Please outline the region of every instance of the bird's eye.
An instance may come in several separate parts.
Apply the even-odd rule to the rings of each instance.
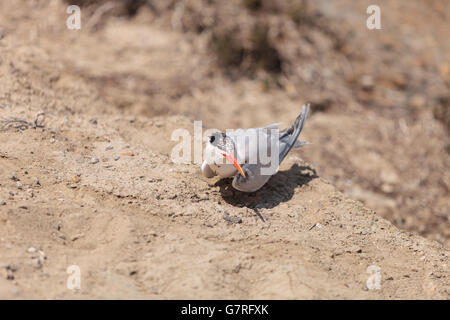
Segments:
[[[215,141],[215,136],[210,136],[209,142],[212,143]]]

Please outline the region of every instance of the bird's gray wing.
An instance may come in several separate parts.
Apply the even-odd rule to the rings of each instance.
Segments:
[[[227,135],[234,141],[235,145],[235,149],[237,154],[235,155],[240,165],[247,163],[253,162],[257,162],[258,158],[258,143],[259,139],[266,139],[270,136],[271,130],[278,130],[278,123],[275,123],[264,127],[244,129],[238,129],[230,131],[227,131]]]
[[[245,178],[240,174],[236,175],[233,180],[232,185],[235,189],[245,192],[252,192],[256,191],[262,187],[278,169],[278,163],[273,162],[278,160],[278,153],[274,154],[275,159],[269,158],[262,159],[259,153],[260,143],[264,139],[268,144],[262,144],[268,148],[266,155],[270,154],[272,155],[271,147],[279,142],[278,138],[278,134],[272,136],[272,131],[265,127],[265,128],[250,129],[257,133],[257,141],[253,141],[247,150],[247,162],[241,167],[245,174]],[[271,128],[275,130],[279,128]]]
[[[242,168],[246,176],[245,178],[239,174],[234,177],[232,185],[237,190],[245,192],[253,192],[258,190],[270,179],[271,175],[265,175],[261,174],[262,165],[259,163],[254,164],[246,164],[242,166]],[[279,138],[279,161],[278,166],[282,162],[290,150],[297,145],[298,147],[297,139],[302,130],[310,108],[310,105],[304,105],[301,113],[294,122],[292,126],[281,132]]]
[[[256,128],[259,129],[279,129],[279,127],[281,123],[275,123],[268,125],[261,128]]]

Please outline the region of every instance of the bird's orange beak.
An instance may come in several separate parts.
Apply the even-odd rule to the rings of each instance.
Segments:
[[[246,177],[245,174],[242,169],[240,165],[237,161],[233,154],[227,154],[223,153],[222,155],[234,165],[234,166],[240,173],[244,178]]]

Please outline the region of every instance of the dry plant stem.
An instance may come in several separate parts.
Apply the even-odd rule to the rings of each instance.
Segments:
[[[40,113],[37,113],[32,123],[22,119],[8,119],[0,120],[0,131],[5,131],[9,129],[18,129],[22,131],[30,128],[34,128],[35,129],[44,127],[45,115],[46,114],[42,112],[38,112]]]

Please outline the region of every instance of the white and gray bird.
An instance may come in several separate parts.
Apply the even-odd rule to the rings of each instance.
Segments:
[[[308,103],[303,108],[300,114],[291,126],[282,131],[278,132],[278,124],[273,124],[262,128],[241,129],[225,132],[227,133],[216,132],[210,136],[206,146],[205,155],[205,159],[201,167],[203,175],[208,178],[218,175],[223,178],[234,177],[232,185],[235,189],[245,192],[254,192],[261,188],[270,178],[274,174],[278,171],[278,167],[292,148],[303,146],[306,142],[297,141],[309,112],[310,106]],[[276,166],[274,170],[270,169],[275,162]],[[268,157],[275,161],[267,162]]]

